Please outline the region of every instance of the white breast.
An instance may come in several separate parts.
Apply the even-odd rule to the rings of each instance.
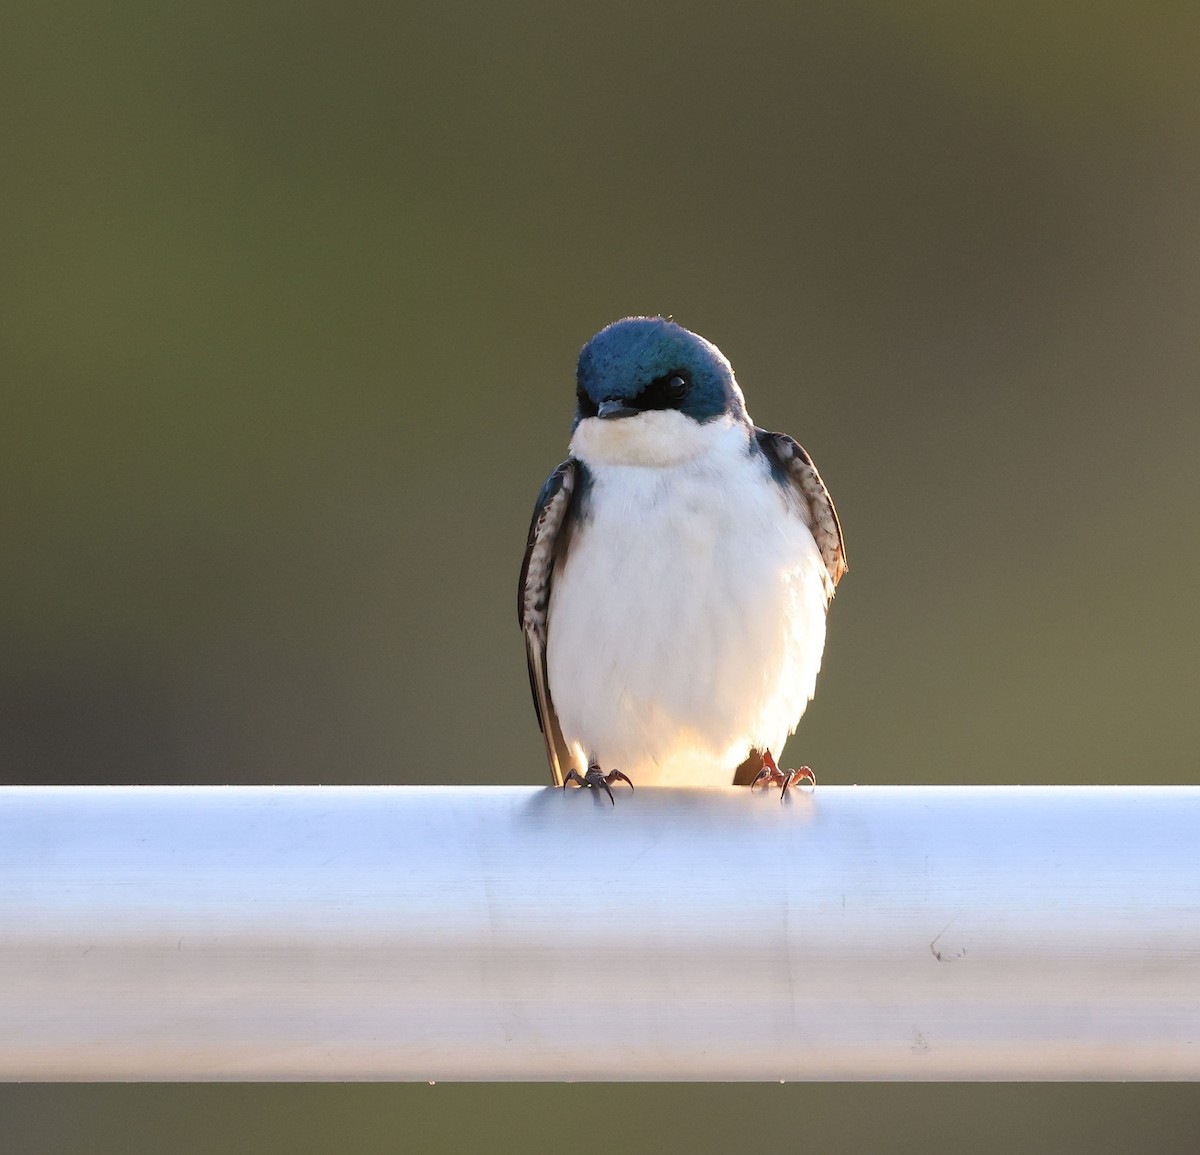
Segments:
[[[827,575],[819,551],[785,491],[771,482],[763,455],[748,453],[748,428],[723,419],[702,426],[670,410],[612,421],[584,420],[570,447],[588,468],[593,484],[586,498],[586,515],[554,580],[549,615],[548,668],[550,689],[564,735],[575,750],[581,771],[593,756],[603,769],[620,768],[638,784],[727,784],[751,748],[779,751],[811,698],[824,647]]]

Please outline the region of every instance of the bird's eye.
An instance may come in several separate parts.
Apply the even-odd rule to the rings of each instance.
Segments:
[[[681,375],[675,374],[668,379],[665,386],[665,391],[668,397],[675,401],[681,400],[687,393],[690,387],[689,382]]]
[[[598,413],[598,407],[588,394],[582,387],[577,390],[577,401],[580,415],[583,417],[595,417]]]

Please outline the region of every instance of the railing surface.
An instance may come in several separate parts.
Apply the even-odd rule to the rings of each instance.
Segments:
[[[778,793],[616,788],[616,806],[593,791],[467,787],[321,788],[0,788],[0,1077],[8,1079],[790,1080],[803,1079],[1190,1079],[1200,1077],[1200,788],[822,787]]]

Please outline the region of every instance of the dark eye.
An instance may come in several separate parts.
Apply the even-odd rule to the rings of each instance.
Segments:
[[[580,387],[577,391],[577,401],[580,415],[583,417],[595,417],[598,413],[598,407],[585,390]]]
[[[675,374],[668,378],[665,387],[666,394],[672,401],[679,401],[686,395],[690,387],[689,382],[681,375]]]

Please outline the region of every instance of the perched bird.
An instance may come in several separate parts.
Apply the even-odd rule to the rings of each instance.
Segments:
[[[786,788],[808,769],[781,774],[773,760],[812,698],[825,643],[827,606],[846,567],[841,529],[830,495],[805,450],[790,437],[753,426],[728,359],[709,341],[665,317],[629,317],[603,328],[580,351],[570,456],[547,478],[536,503],[520,578],[517,609],[526,644],[533,697],[555,784],[571,781],[607,790],[615,780],[662,785],[712,785],[772,781]]]

